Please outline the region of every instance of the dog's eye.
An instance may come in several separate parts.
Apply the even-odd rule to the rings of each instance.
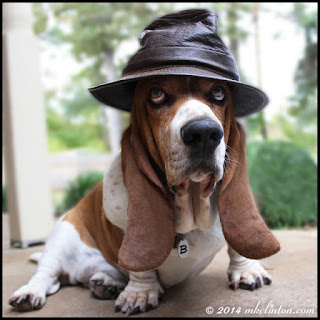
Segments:
[[[225,95],[224,89],[220,87],[215,87],[214,89],[213,87],[212,93],[214,97],[217,101],[222,101],[224,99]]]
[[[224,88],[220,86],[217,86],[212,88],[209,95],[209,99],[213,102],[219,105],[223,105],[226,99],[226,93]]]
[[[161,89],[157,88],[152,88],[149,92],[149,99],[156,105],[158,105],[164,102],[166,97],[166,96],[165,92]]]

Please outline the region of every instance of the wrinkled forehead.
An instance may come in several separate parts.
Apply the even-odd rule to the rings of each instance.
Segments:
[[[136,87],[135,92],[135,96],[143,94],[147,94],[149,89],[154,86],[159,86],[166,91],[172,92],[183,95],[195,93],[199,91],[199,89],[205,90],[215,84],[225,86],[227,86],[227,82],[215,79],[198,77],[194,76],[187,76],[167,75],[165,76],[161,76],[150,78],[143,79],[139,81]]]

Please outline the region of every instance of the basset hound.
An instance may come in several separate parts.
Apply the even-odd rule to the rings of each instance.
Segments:
[[[55,293],[64,284],[81,284],[90,289],[94,297],[101,299],[115,299],[115,311],[131,314],[147,311],[158,306],[159,300],[165,289],[197,275],[209,265],[216,254],[227,242],[229,246],[230,264],[227,272],[232,288],[254,289],[271,283],[271,276],[257,260],[272,255],[280,249],[279,244],[265,224],[258,211],[248,183],[246,164],[244,131],[235,119],[231,92],[233,87],[224,81],[190,76],[160,76],[140,80],[135,88],[130,125],[123,135],[121,152],[108,168],[102,181],[72,209],[59,219],[38,262],[38,270],[28,283],[15,291],[9,301],[12,306],[20,311],[38,309],[45,304],[46,296]]]

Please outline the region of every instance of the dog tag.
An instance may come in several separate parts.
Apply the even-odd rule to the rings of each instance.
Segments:
[[[189,252],[189,248],[188,241],[185,239],[181,240],[180,239],[177,249],[178,249],[178,253],[179,257],[183,259],[187,257]]]

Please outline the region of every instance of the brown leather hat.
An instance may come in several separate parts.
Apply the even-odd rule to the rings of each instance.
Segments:
[[[217,16],[214,11],[203,9],[187,10],[164,16],[156,20],[144,29],[139,38],[141,47],[131,58],[124,69],[120,79],[94,87],[89,89],[93,96],[102,103],[126,111],[130,111],[135,86],[138,80],[149,77],[155,77],[169,75],[196,76],[224,80],[231,84],[236,117],[247,116],[261,110],[268,102],[268,97],[258,88],[240,82],[238,69],[234,58],[217,33]]]

